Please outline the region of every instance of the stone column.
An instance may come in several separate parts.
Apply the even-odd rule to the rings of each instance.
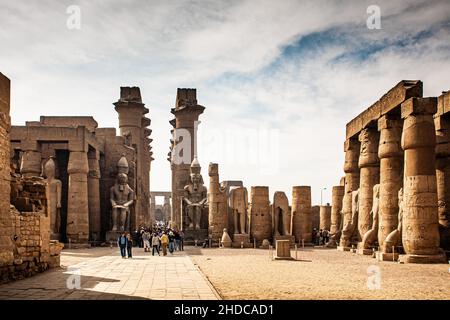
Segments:
[[[366,232],[371,229],[372,223],[371,211],[373,202],[373,186],[379,183],[379,177],[380,171],[378,154],[379,138],[379,133],[375,127],[367,127],[360,132],[359,138],[360,144],[361,142],[359,160],[358,164],[360,169],[359,203],[358,216],[358,230],[357,234],[359,241],[360,241]]]
[[[88,175],[88,195],[89,217],[89,235],[91,240],[95,241],[99,241],[101,236],[101,218],[100,195],[100,168],[99,161],[100,155],[98,151],[93,150],[88,153],[89,174]]]
[[[155,214],[156,208],[156,199],[154,194],[150,193],[150,216],[154,218],[156,221],[156,212]]]
[[[448,118],[444,116],[436,116],[434,120],[435,124],[437,145],[436,146],[436,170],[437,184],[438,206],[439,219],[440,239],[440,246],[445,250],[450,250],[450,122]],[[443,107],[443,96],[438,97],[438,110]]]
[[[210,181],[208,193],[209,227],[208,233],[213,240],[217,239],[221,239],[224,229],[228,229],[228,217],[227,213],[228,209],[227,203],[227,199],[225,190],[221,190],[219,180],[219,173],[218,164],[214,163],[210,163],[208,173],[209,173]]]
[[[347,225],[351,222],[352,214],[352,192],[358,190],[360,181],[360,172],[358,166],[358,162],[360,151],[360,144],[357,138],[349,138],[344,142],[345,160],[344,167],[345,177],[344,194],[342,208],[342,212],[343,226]],[[344,243],[342,235],[340,241],[340,246],[342,249],[348,247],[348,243]]]
[[[398,192],[402,186],[403,172],[403,151],[401,147],[401,136],[403,121],[396,116],[384,115],[378,121],[378,129],[380,133],[380,138],[378,152],[378,156],[380,160],[380,176],[379,199],[379,217],[378,240],[381,253],[391,252],[391,248],[385,248],[385,240],[388,235],[398,227],[398,214],[399,210],[398,203]]]
[[[10,130],[11,126],[10,117],[10,80],[2,74],[0,72],[0,271],[4,271],[2,267],[9,268],[6,266],[12,265],[14,260],[13,245],[11,238],[14,234],[13,222],[11,218],[10,209]]]
[[[311,211],[312,229],[314,229],[319,230],[320,224],[320,206],[316,205],[311,207]]]
[[[311,192],[311,186],[294,186],[292,192],[292,206],[293,224],[292,228],[293,230],[292,235],[294,235],[296,243],[301,243],[303,239],[305,243],[312,243],[312,230],[313,228],[312,223]]]
[[[42,156],[40,146],[36,140],[23,140],[21,143],[21,147],[23,151],[20,166],[20,171],[23,176],[26,177],[40,176],[42,172]]]
[[[334,236],[339,230],[340,232],[341,220],[341,213],[342,207],[345,188],[346,187],[339,185],[341,186],[333,186],[332,189],[332,199],[331,216],[330,237]],[[337,241],[340,239],[334,239]]]
[[[406,255],[402,257],[403,262],[424,263],[445,262],[445,256],[439,247],[439,222],[438,211],[437,184],[435,166],[435,151],[436,139],[433,115],[437,110],[437,98],[411,98],[401,104],[401,114],[404,121],[401,143],[404,151],[404,173],[402,235],[402,242]]]
[[[264,239],[270,240],[272,233],[272,218],[270,212],[269,187],[265,186],[252,186],[251,189],[249,210],[250,214],[250,231],[252,240],[256,241],[257,245],[261,244]]]
[[[329,231],[331,227],[331,206],[327,204],[327,205],[324,206],[320,206],[320,229]]]
[[[71,151],[69,156],[68,171],[69,176],[68,199],[67,226],[67,238],[70,238],[72,243],[83,244],[87,244],[89,237],[89,216],[88,193],[88,176],[89,168],[87,152]]]
[[[171,153],[172,187],[172,211],[171,224],[173,228],[182,228],[181,223],[181,202],[184,191],[184,187],[190,182],[190,165],[196,155],[196,135],[197,127],[199,123],[198,118],[203,113],[205,108],[197,103],[196,89],[177,89],[176,107],[171,109],[171,113],[176,117],[169,122],[174,127],[173,134],[173,138],[171,141]]]

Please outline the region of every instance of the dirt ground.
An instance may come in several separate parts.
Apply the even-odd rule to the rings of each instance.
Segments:
[[[450,265],[442,264],[435,265],[401,264],[394,262],[378,262],[369,256],[362,256],[348,252],[340,252],[335,249],[313,248],[298,250],[296,261],[272,260],[269,250],[257,249],[208,249],[188,247],[187,252],[217,290],[223,299],[439,299],[450,300]],[[295,258],[295,251],[290,252]]]

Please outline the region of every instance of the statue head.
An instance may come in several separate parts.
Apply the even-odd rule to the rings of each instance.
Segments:
[[[50,157],[48,161],[45,163],[44,168],[44,174],[47,179],[51,179],[55,178],[56,172],[56,166],[52,156]]]
[[[203,180],[201,175],[195,173],[190,175],[191,177],[191,181],[194,188],[194,190],[198,190],[199,187],[203,184]]]
[[[124,185],[127,184],[128,180],[128,178],[126,174],[124,173],[119,173],[117,177],[117,180],[120,185]]]

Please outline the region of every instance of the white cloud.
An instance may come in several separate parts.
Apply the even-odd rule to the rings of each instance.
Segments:
[[[206,145],[201,146],[203,171],[206,177],[208,161],[219,161],[222,179],[243,179],[247,185],[270,185],[271,191],[282,190],[290,194],[292,185],[313,185],[313,201],[319,201],[321,187],[329,186],[324,201],[330,201],[330,187],[339,182],[342,170],[345,123],[374,102],[401,79],[420,79],[424,81],[425,95],[435,95],[446,89],[450,67],[448,18],[450,11],[449,1],[378,1],[382,14],[382,30],[367,30],[366,25],[366,8],[374,1],[232,1],[228,2],[210,1],[50,1],[2,2],[0,13],[0,71],[12,78],[12,117],[15,124],[38,119],[42,114],[93,115],[101,126],[117,126],[116,114],[111,103],[118,99],[120,85],[138,85],[151,112],[155,161],[152,165],[152,189],[169,190],[171,182],[169,164],[166,160],[170,136],[170,110],[173,106],[177,87],[198,87],[198,101],[207,107],[200,126],[201,138],[208,140],[212,134],[231,136],[244,128],[259,131],[279,129],[279,171],[275,174],[263,175],[255,165],[254,159],[235,164],[240,155],[212,154]],[[302,53],[283,57],[284,49],[300,39],[326,30],[336,38],[313,44],[315,49],[300,47]],[[80,31],[66,29],[66,7],[73,4],[81,6],[82,26]],[[336,60],[339,56],[360,50],[373,45],[380,46],[379,51],[366,59],[356,59],[352,55]],[[426,32],[433,33],[415,42],[411,40]],[[401,39],[406,46],[392,46]]]

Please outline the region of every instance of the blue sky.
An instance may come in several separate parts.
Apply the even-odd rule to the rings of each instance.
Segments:
[[[0,71],[12,79],[12,122],[19,125],[28,120],[37,120],[40,115],[93,115],[102,127],[117,127],[117,118],[112,103],[118,99],[120,86],[140,86],[143,99],[150,111],[154,157],[151,174],[151,190],[170,190],[170,169],[166,156],[169,149],[171,109],[174,104],[177,87],[196,87],[198,102],[206,107],[199,128],[199,159],[207,182],[207,166],[210,161],[218,162],[221,179],[240,179],[249,187],[253,185],[269,185],[271,193],[284,190],[290,199],[292,185],[312,185],[314,203],[320,202],[320,189],[326,187],[324,202],[331,201],[331,186],[338,184],[342,174],[345,124],[375,101],[402,79],[419,79],[423,81],[425,96],[436,96],[450,87],[448,76],[450,68],[450,1],[293,1],[137,1],[10,1],[0,0]],[[66,8],[75,4],[81,9],[81,30],[69,30],[66,26],[67,17]],[[368,6],[374,4],[381,8],[381,30],[369,30],[366,25]]]

